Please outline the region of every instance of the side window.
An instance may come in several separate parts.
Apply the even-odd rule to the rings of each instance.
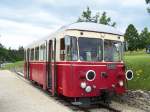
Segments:
[[[73,61],[77,61],[78,59],[78,55],[77,42],[77,38],[76,37],[72,37],[71,40],[71,60]]]
[[[50,59],[49,57],[50,60],[48,61],[53,60],[54,60],[54,55],[53,57],[54,53],[53,46],[53,41],[51,40],[49,40],[49,55]]]
[[[60,40],[60,60],[74,61],[78,60],[77,44],[77,38],[76,37],[66,36]]]
[[[39,47],[36,47],[35,50],[35,60],[39,60]]]
[[[41,61],[46,60],[46,48],[45,44],[44,44],[40,46],[40,54],[39,52],[40,56],[39,54],[40,57],[39,57]]]
[[[34,60],[34,49],[33,47],[30,51],[30,60]]]
[[[65,39],[63,37],[60,41],[60,60],[64,61],[65,59]]]

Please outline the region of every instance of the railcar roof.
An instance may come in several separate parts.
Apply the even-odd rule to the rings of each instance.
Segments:
[[[124,34],[120,32],[120,31],[113,27],[106,25],[96,23],[88,22],[81,22],[77,23],[74,23],[70,25],[67,27],[65,28],[67,29],[71,29],[80,30],[87,31],[100,32],[114,34],[118,35],[122,35]]]
[[[77,22],[79,23],[74,23],[64,26],[63,26],[55,32],[50,35],[47,37],[39,40],[35,42],[34,42],[25,48],[33,47],[33,45],[40,43],[43,39],[43,41],[48,40],[53,37],[55,37],[56,34],[57,36],[57,34],[67,30],[76,30],[85,31],[98,32],[111,34],[118,35],[122,36],[124,34],[120,32],[120,31],[113,27],[106,25],[96,23],[88,22]]]

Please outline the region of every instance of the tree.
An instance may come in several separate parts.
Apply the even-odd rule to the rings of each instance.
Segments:
[[[0,63],[7,62],[12,62],[19,61],[23,60],[24,56],[24,48],[22,46],[18,48],[20,49],[16,50],[12,50],[11,48],[7,49],[1,44],[0,45]]]
[[[8,56],[8,52],[6,48],[1,44],[0,45],[0,63],[6,61]]]
[[[139,36],[140,40],[140,46],[139,44],[140,49],[144,49],[145,48],[149,45],[150,45],[150,34],[148,30],[148,28],[144,28],[144,29],[140,34]]]
[[[108,13],[104,12],[103,11],[102,15],[99,20],[99,23],[106,25],[109,25],[115,27],[116,23],[115,22],[111,23],[111,18],[109,16],[108,18],[106,14]]]
[[[149,31],[149,35],[147,39],[147,45],[150,45],[150,33]]]
[[[79,22],[90,22],[91,20],[91,11],[89,7],[87,7],[86,11],[83,11],[81,17],[78,17],[80,18],[76,21]]]
[[[19,60],[23,60],[24,58],[24,50],[23,46],[20,46],[18,50],[18,54]]]
[[[149,4],[150,6],[150,0],[145,0],[147,4]],[[150,7],[148,7],[147,10],[150,14]]]
[[[138,48],[140,41],[137,29],[135,28],[133,24],[130,24],[127,28],[124,36],[125,38],[126,43],[127,41],[128,46],[128,50],[133,51],[133,50],[137,50],[139,47]]]
[[[98,11],[95,16],[92,16],[92,12],[88,6],[86,10],[87,11],[83,11],[81,17],[78,18],[77,22],[92,22],[102,24],[111,26],[115,27],[116,26],[116,22],[110,22],[112,21],[111,18],[112,17],[108,17],[106,12],[103,12],[101,16],[100,15]]]
[[[150,0],[144,0],[147,2],[145,3],[150,3]]]

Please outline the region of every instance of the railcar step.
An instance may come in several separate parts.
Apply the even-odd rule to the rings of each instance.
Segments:
[[[82,105],[82,102],[71,102],[71,104],[76,105]]]

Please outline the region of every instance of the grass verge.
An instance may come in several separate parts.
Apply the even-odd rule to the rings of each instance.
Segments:
[[[10,69],[19,68],[23,68],[24,64],[24,61],[18,61],[14,63],[9,63],[4,66],[1,68],[0,69],[4,70],[5,69],[12,70]]]
[[[150,54],[146,54],[145,52],[141,52],[141,50],[138,54],[138,52],[126,53],[125,58],[125,63],[127,67],[127,69],[129,69],[133,70],[134,74],[134,76],[133,80],[129,81],[128,82],[128,88],[131,89],[135,90],[138,89],[146,90],[150,90]]]

